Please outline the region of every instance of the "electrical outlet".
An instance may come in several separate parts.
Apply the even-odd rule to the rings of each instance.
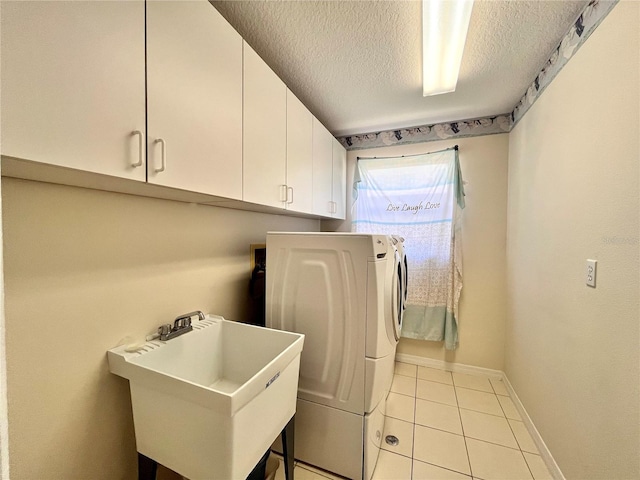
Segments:
[[[596,288],[596,271],[597,261],[595,260],[587,259],[586,264],[586,285]]]

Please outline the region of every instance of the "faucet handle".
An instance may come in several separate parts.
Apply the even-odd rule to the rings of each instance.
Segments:
[[[171,330],[171,324],[164,324],[159,327],[158,328],[158,334],[163,335],[168,335]]]
[[[174,322],[173,330],[177,330],[182,328],[186,328],[190,326],[191,326],[191,318],[186,316],[182,316],[182,317],[177,318]]]
[[[205,314],[201,311],[194,311],[177,317],[174,322],[174,330],[183,327],[187,327],[191,326],[191,321],[192,317],[197,316],[201,320],[205,319]]]

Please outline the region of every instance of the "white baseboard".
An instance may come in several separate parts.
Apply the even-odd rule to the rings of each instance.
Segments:
[[[517,395],[506,374],[503,374],[503,381],[508,391],[513,402],[521,416],[524,424],[535,443],[546,466],[554,480],[566,480],[563,474],[534,424]]]
[[[396,353],[396,361],[422,366],[440,369],[457,373],[464,373],[469,374],[482,375],[497,379],[502,379],[504,375],[502,371],[458,363],[454,363],[418,356],[400,353]]]
[[[554,480],[566,480],[542,438],[525,409],[508,379],[506,375],[503,371],[468,365],[456,363],[445,362],[445,361],[407,354],[396,353],[396,361],[416,365],[440,369],[457,373],[463,373],[475,375],[483,375],[491,378],[502,379],[516,408],[520,414],[524,424],[535,443],[546,466]]]

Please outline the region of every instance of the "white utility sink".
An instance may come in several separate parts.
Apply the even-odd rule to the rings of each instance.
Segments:
[[[193,322],[193,331],[165,342],[157,340],[146,343],[132,352],[124,345],[108,351],[109,366],[112,373],[129,379],[138,452],[190,479],[245,479],[295,413],[300,358],[304,335],[231,322],[219,316],[207,315],[204,320]]]

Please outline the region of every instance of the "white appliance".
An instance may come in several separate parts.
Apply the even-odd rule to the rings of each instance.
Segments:
[[[386,400],[393,377],[395,352],[401,329],[405,283],[402,259],[390,236],[353,233],[273,233],[267,233],[266,288],[266,323],[268,327],[305,334],[305,344],[301,359],[295,431],[295,455],[299,460],[349,478],[369,480],[373,474],[382,439]]]
[[[400,262],[402,284],[402,288],[403,294],[401,299],[402,305],[402,313],[403,315],[406,308],[407,295],[408,281],[408,262],[406,254],[404,247],[404,238],[400,236],[395,235],[391,235],[391,239],[398,253]]]

